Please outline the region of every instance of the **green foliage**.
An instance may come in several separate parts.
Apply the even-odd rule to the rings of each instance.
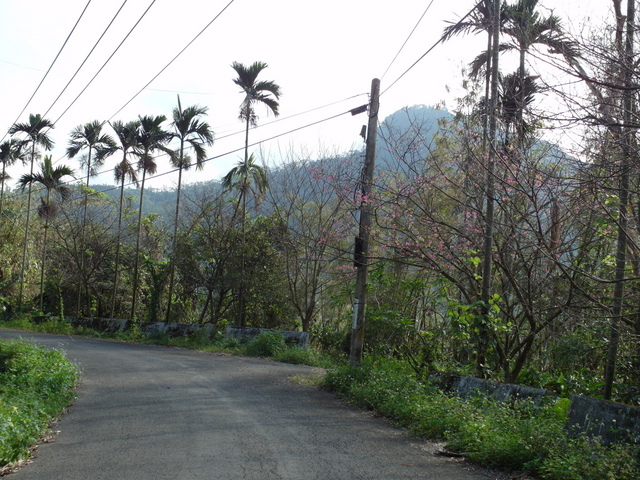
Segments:
[[[320,357],[311,350],[288,346],[288,347],[283,350],[278,351],[274,356],[275,359],[284,363],[317,366],[323,362]]]
[[[260,335],[246,345],[246,351],[249,356],[273,357],[287,348],[283,334],[279,332],[266,332]]]
[[[575,439],[561,441],[556,444],[550,454],[540,466],[538,470],[543,479],[560,480],[637,480],[640,475],[640,466],[637,454],[637,447],[632,447],[628,445],[615,445],[608,447],[601,445],[597,438],[580,437]]]
[[[421,383],[404,362],[374,359],[365,361],[360,367],[341,366],[331,369],[323,380],[323,386],[347,398],[357,404],[371,409],[410,429],[413,434],[447,441],[448,448],[464,453],[471,459],[483,465],[513,470],[524,470],[551,480],[593,480],[597,479],[628,480],[637,478],[640,473],[636,448],[624,444],[605,448],[595,440],[586,438],[572,439],[567,436],[563,428],[569,403],[568,398],[538,406],[528,401],[501,403],[483,396],[477,396],[466,401],[440,392],[430,385]]]
[[[0,341],[0,464],[5,464],[27,456],[28,447],[37,441],[53,417],[60,414],[74,397],[74,387],[78,378],[78,372],[64,356],[61,352],[23,342],[14,342]]]

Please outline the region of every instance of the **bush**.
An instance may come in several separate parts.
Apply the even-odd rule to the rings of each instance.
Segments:
[[[466,454],[469,458],[482,465],[513,470],[525,470],[549,480],[628,480],[640,478],[640,466],[636,456],[638,448],[627,445],[618,445],[609,448],[601,446],[596,440],[586,438],[568,439],[563,427],[569,402],[564,398],[539,406],[527,400],[503,403],[481,395],[465,400],[442,393],[432,386],[419,382],[407,365],[397,361],[375,359],[366,361],[359,367],[342,366],[329,370],[322,385],[358,404],[371,409],[410,429],[413,434],[447,441],[448,448]]]
[[[269,357],[273,357],[287,348],[284,336],[281,332],[274,332],[266,332],[260,335],[246,345],[246,351],[248,355],[252,356]]]
[[[53,417],[58,416],[74,397],[73,389],[78,377],[77,371],[61,352],[23,342],[12,342],[0,341],[0,464],[6,464],[27,456],[28,447],[37,441]]]
[[[283,350],[278,351],[274,357],[278,361],[291,364],[297,364],[314,366],[318,366],[320,362],[316,355],[311,350],[307,350],[296,347],[288,347]]]

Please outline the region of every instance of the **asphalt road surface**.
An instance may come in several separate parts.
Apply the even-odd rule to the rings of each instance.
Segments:
[[[347,405],[330,393],[295,382],[290,378],[314,374],[314,368],[288,365],[261,359],[239,357],[152,346],[120,343],[55,335],[45,335],[0,331],[0,336],[6,338],[20,336],[63,350],[83,370],[77,400],[55,427],[59,432],[54,442],[41,444],[32,461],[8,477],[18,480],[88,480],[229,479],[354,480],[358,479],[485,480],[495,477],[462,461],[434,455],[427,448],[427,442],[410,437],[381,419]]]

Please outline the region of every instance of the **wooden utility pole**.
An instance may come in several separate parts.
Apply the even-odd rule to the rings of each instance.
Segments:
[[[376,78],[372,82],[366,143],[365,160],[362,179],[359,232],[355,242],[354,257],[354,262],[357,270],[354,301],[353,306],[353,321],[351,335],[350,364],[355,367],[361,363],[363,350],[366,297],[367,272],[369,260],[369,237],[372,215],[372,210],[370,198],[373,182],[373,176],[375,164],[375,154],[378,120],[380,84],[380,80]]]

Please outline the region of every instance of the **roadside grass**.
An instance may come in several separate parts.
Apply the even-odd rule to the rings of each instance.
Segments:
[[[74,388],[78,379],[78,371],[61,352],[21,341],[0,341],[0,465],[5,465],[28,457],[29,448],[39,440],[53,419],[61,414],[75,397]]]
[[[460,453],[474,462],[486,466],[511,471],[523,471],[547,480],[637,480],[640,476],[640,467],[637,446],[621,444],[604,448],[597,439],[585,437],[570,438],[563,429],[569,403],[567,399],[554,400],[540,406],[524,400],[510,403],[501,403],[481,395],[465,400],[442,393],[435,386],[419,381],[409,367],[398,361],[378,358],[365,361],[360,367],[341,366],[329,370],[321,384],[359,406],[373,410],[376,414],[390,418],[400,426],[407,428],[413,435],[445,441],[448,450]]]
[[[477,464],[509,471],[526,472],[546,480],[637,480],[640,476],[638,447],[622,444],[604,448],[597,439],[585,437],[569,438],[563,428],[570,400],[561,399],[538,406],[526,401],[501,403],[481,395],[465,400],[441,392],[435,385],[420,380],[406,363],[385,358],[369,358],[360,367],[354,368],[343,364],[337,365],[334,359],[310,349],[305,350],[287,345],[280,332],[268,332],[250,341],[221,337],[212,339],[200,334],[178,338],[163,334],[146,335],[136,328],[124,333],[103,333],[84,328],[76,328],[55,319],[36,324],[25,318],[4,322],[3,327],[28,331],[68,334],[202,350],[211,352],[271,358],[283,362],[329,368],[326,376],[299,380],[318,384],[342,396],[356,405],[373,410],[376,414],[387,417],[416,436],[444,441],[450,451],[459,453]],[[5,418],[5,411],[15,414],[27,409],[1,399],[0,408],[0,431],[3,447],[0,451],[0,460],[21,458],[46,426],[47,420],[32,432],[12,441],[15,446],[4,452],[6,426],[21,422]],[[0,366],[6,365],[5,354],[0,352]],[[59,402],[58,413],[71,400]],[[65,384],[73,386],[75,376]]]
[[[99,332],[89,328],[77,327],[53,317],[43,322],[35,323],[27,316],[4,321],[0,323],[1,328],[13,329],[28,332],[61,334],[122,341],[192,349],[217,353],[270,358],[285,363],[306,365],[326,368],[334,365],[334,361],[327,355],[322,354],[312,349],[305,349],[286,344],[284,337],[279,331],[267,332],[250,341],[221,336],[210,338],[200,333],[184,337],[172,337],[166,333],[146,334],[136,327],[124,332]]]

